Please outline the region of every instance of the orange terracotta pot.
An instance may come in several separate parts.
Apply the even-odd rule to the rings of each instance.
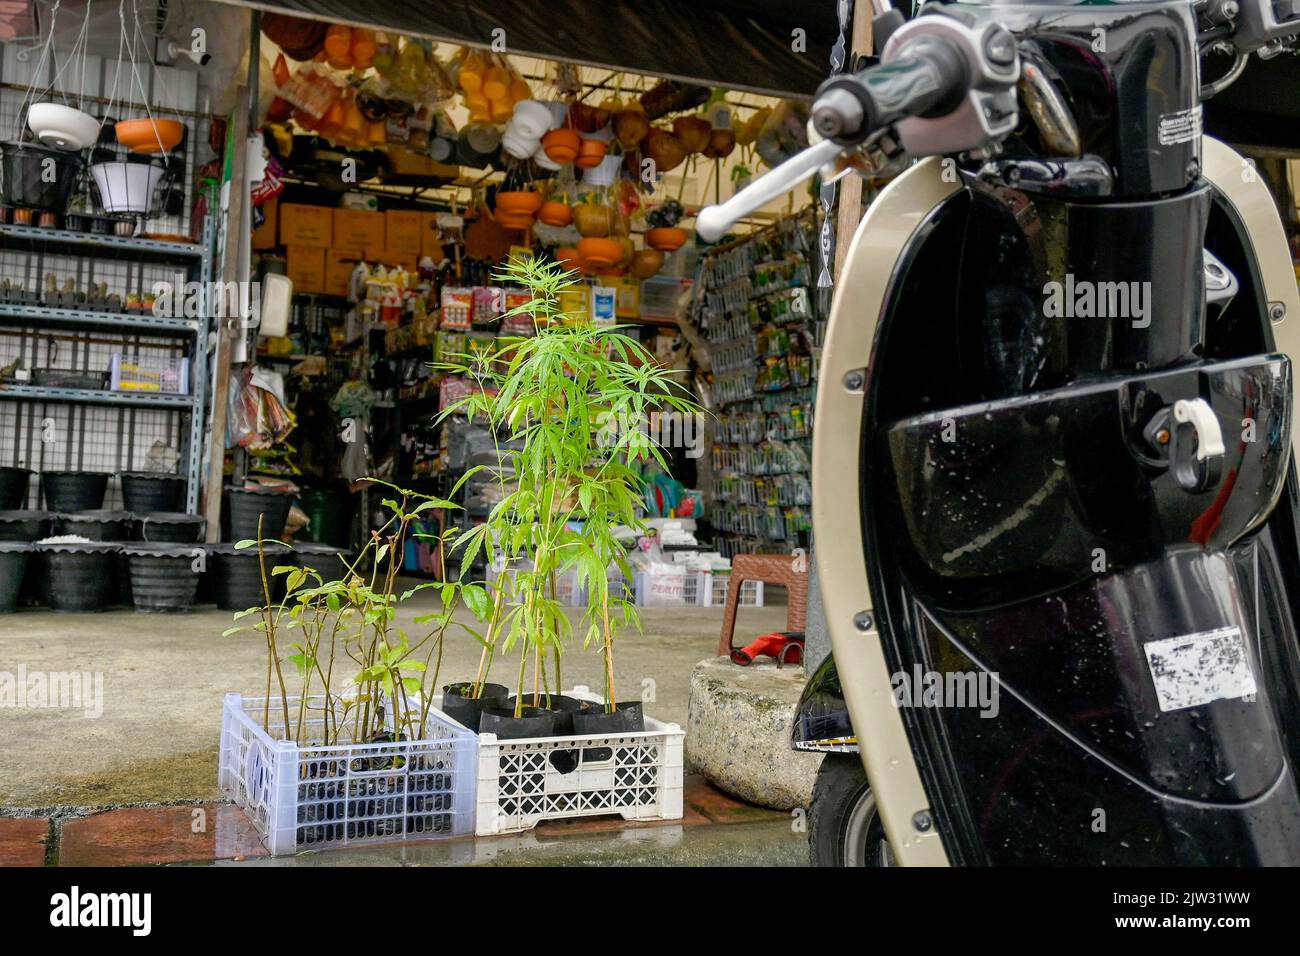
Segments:
[[[565,128],[549,130],[542,138],[542,145],[547,157],[555,163],[564,164],[573,162],[577,157],[582,141],[576,130]]]
[[[541,194],[533,191],[505,191],[496,193],[496,210],[501,214],[533,216],[543,206],[543,200]]]
[[[526,213],[500,213],[495,217],[498,224],[506,229],[517,230],[523,231],[529,229],[533,225],[534,221],[533,217]]]
[[[167,152],[176,147],[180,142],[184,132],[184,127],[180,122],[173,120],[143,118],[116,122],[114,129],[118,142],[137,153],[148,154]]]
[[[667,253],[679,249],[689,239],[689,234],[686,230],[676,227],[661,227],[648,230],[645,235],[646,242],[653,249]]]
[[[542,203],[537,217],[545,224],[558,227],[562,227],[571,223],[573,218],[572,207],[566,203],[555,201],[547,201]]]
[[[577,251],[585,265],[595,268],[607,268],[616,265],[622,256],[623,250],[618,240],[591,237],[580,240],[577,247]]]
[[[605,157],[607,146],[604,141],[592,139],[583,139],[574,162],[575,166],[582,169],[588,169],[597,166]]]
[[[564,266],[566,270],[577,270],[582,268],[582,258],[578,250],[573,247],[560,247],[556,249],[556,259]]]

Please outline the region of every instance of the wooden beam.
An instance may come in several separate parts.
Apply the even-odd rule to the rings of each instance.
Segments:
[[[836,228],[834,278],[838,278],[841,274],[851,240],[861,219],[863,182],[859,175],[851,173],[839,180],[838,212]],[[849,45],[848,62],[852,62],[854,54],[869,55],[873,48],[872,25],[873,12],[870,0],[853,0],[851,37]]]

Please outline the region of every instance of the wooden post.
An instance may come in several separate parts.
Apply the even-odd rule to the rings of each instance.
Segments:
[[[835,246],[834,276],[837,280],[841,274],[851,240],[861,219],[861,208],[863,185],[861,176],[851,173],[839,181],[839,200]],[[873,49],[872,26],[873,11],[870,0],[853,0],[851,41],[849,47],[849,62],[854,54],[868,55]]]

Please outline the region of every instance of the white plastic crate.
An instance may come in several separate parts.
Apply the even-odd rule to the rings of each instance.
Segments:
[[[727,600],[731,579],[730,572],[700,572],[700,581],[698,589],[700,607],[724,607]],[[747,580],[742,582],[738,607],[762,607],[764,599],[764,581]]]
[[[137,391],[189,395],[189,359],[185,357],[129,356],[114,352],[111,358],[110,372],[111,376],[110,389],[117,391]]]
[[[562,607],[584,607],[588,604],[585,589],[579,586],[576,568],[556,575],[555,598]],[[490,587],[494,587],[503,574],[509,576],[512,582],[519,568],[504,569],[495,561],[487,570],[487,582]]]
[[[476,736],[435,708],[430,709],[424,740],[317,746],[274,739],[261,724],[266,699],[229,694],[224,699],[219,764],[219,786],[246,814],[273,856],[343,846],[464,835],[474,832]],[[304,740],[320,741],[324,709],[323,695],[308,698],[308,716],[304,724]],[[270,700],[270,730],[278,735],[284,723],[280,698]],[[290,720],[297,721],[299,698],[289,698]]]
[[[493,734],[478,734],[477,835],[490,835],[528,830],[547,820],[617,814],[625,820],[680,820],[683,810],[683,732],[677,724],[664,723],[645,716],[643,731],[618,734],[500,740]],[[601,704],[603,699],[582,685],[564,693],[575,698]],[[563,751],[568,760],[552,760],[552,756]]]
[[[640,314],[643,319],[657,319],[676,320],[678,301],[682,293],[693,285],[692,280],[659,275],[641,281]]]

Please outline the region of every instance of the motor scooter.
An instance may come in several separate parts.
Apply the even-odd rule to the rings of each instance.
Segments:
[[[738,219],[808,178],[903,169],[868,206],[838,278],[820,367],[813,446],[813,541],[833,654],[813,672],[796,715],[795,748],[825,753],[809,818],[814,863],[837,865],[1300,865],[1300,488],[1293,463],[1293,362],[1300,353],[1300,298],[1280,217],[1266,186],[1244,157],[1202,133],[1202,103],[1240,76],[1251,58],[1293,53],[1300,24],[1299,0],[926,3],[910,22],[876,0],[877,64],[827,81],[815,97],[810,124],[820,140],[697,220],[702,238],[718,238]],[[1229,48],[1234,66],[1220,79],[1201,78],[1200,54]]]

